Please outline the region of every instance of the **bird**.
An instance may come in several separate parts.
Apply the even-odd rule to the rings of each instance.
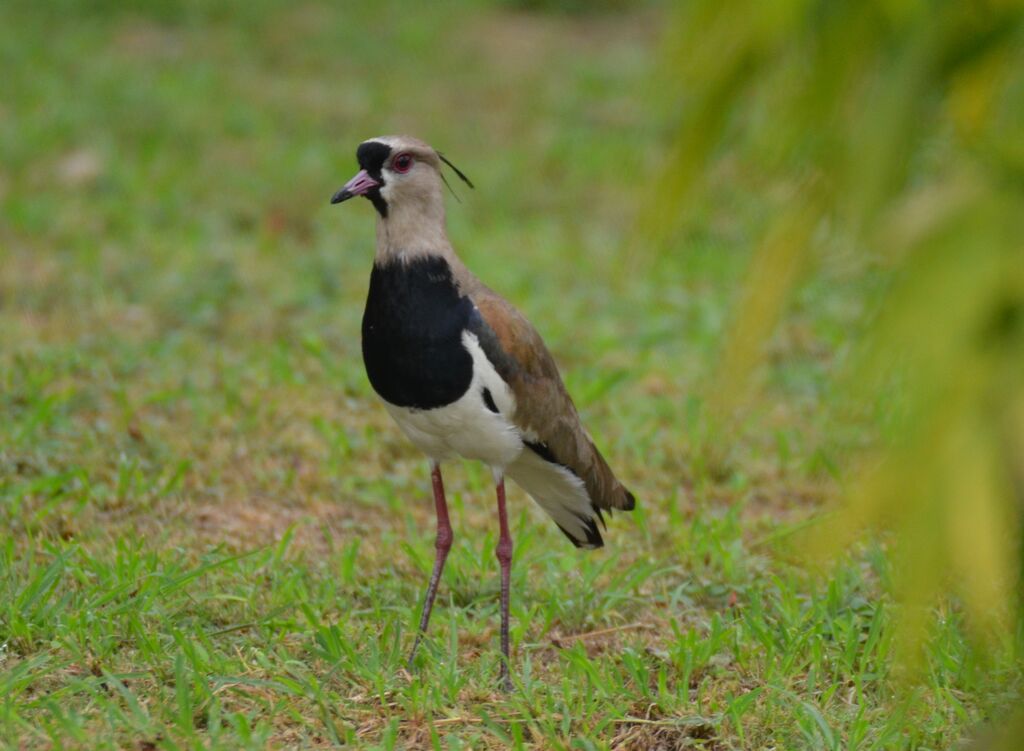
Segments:
[[[535,500],[576,547],[591,549],[603,547],[604,512],[635,509],[635,497],[617,478],[583,426],[553,358],[535,327],[510,303],[478,279],[458,257],[447,235],[443,185],[448,185],[442,169],[447,166],[472,189],[473,183],[443,154],[417,138],[402,135],[371,138],[359,144],[355,156],[360,170],[330,198],[333,205],[361,195],[376,210],[376,245],[361,328],[362,355],[369,383],[405,436],[428,458],[436,517],[435,558],[407,668],[412,671],[418,647],[427,630],[444,565],[454,539],[443,485],[441,463],[460,457],[489,465],[495,485],[499,535],[495,553],[500,566],[500,689],[512,691],[509,634],[510,577],[513,548],[506,506],[505,478],[510,478]]]

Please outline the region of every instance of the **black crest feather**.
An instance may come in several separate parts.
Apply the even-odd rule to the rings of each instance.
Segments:
[[[437,152],[438,157],[455,172],[458,177],[468,185],[472,189],[476,188],[469,178],[446,157],[441,152]]]

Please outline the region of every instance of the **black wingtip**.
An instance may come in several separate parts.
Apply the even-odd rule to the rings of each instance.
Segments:
[[[636,505],[636,500],[634,495],[630,491],[626,490],[625,493],[626,500],[624,506],[623,504],[622,510],[629,511],[633,511]]]

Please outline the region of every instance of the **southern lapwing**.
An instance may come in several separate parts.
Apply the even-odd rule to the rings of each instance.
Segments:
[[[437,519],[436,556],[409,665],[427,628],[443,567],[453,541],[440,468],[443,461],[460,456],[490,465],[496,487],[499,535],[496,553],[501,569],[501,688],[509,690],[509,588],[512,545],[506,509],[504,479],[509,476],[545,510],[574,545],[584,548],[601,548],[602,511],[634,509],[635,497],[619,482],[581,424],[579,415],[538,332],[512,305],[477,279],[456,255],[446,234],[442,161],[472,188],[470,181],[441,154],[419,139],[392,135],[366,140],[356,150],[360,171],[331,198],[334,204],[362,195],[377,209],[376,249],[362,325],[362,353],[370,383],[406,436],[429,457]]]

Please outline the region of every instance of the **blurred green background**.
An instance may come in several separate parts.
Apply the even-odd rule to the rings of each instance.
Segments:
[[[0,11],[0,529],[0,746],[27,748],[484,748],[946,748],[977,735],[977,745],[1014,747],[1010,719],[1021,697],[1019,586],[1024,444],[1024,25],[1019,2],[480,2],[398,3],[7,0]],[[595,440],[640,501],[636,512],[613,519],[604,551],[580,554],[514,490],[513,642],[518,691],[496,694],[497,583],[489,472],[471,464],[447,471],[456,536],[431,634],[414,676],[401,670],[432,556],[433,522],[425,463],[390,424],[364,377],[357,334],[372,256],[374,215],[369,204],[328,206],[330,195],[353,173],[358,142],[385,133],[412,133],[444,151],[478,186],[448,201],[450,237],[469,267],[523,310],[548,340]]]

